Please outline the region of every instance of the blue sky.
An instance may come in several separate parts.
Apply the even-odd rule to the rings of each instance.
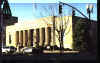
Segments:
[[[68,3],[97,3],[97,0],[7,0],[11,3],[58,3],[56,2],[60,1]]]
[[[57,12],[58,9],[58,5],[56,4],[51,4],[53,3],[58,3],[56,2],[61,1],[59,0],[8,0],[10,4],[10,6],[12,13],[13,16],[17,16],[18,17],[18,21],[33,21],[38,18],[41,18],[41,14],[40,16],[41,12],[43,14],[42,17],[44,16],[48,16],[50,14],[46,13],[44,12],[46,12],[45,9],[46,7],[47,9],[49,5],[53,5],[51,6],[53,7],[57,10],[55,10],[56,12],[55,12],[57,16],[58,10]],[[94,0],[76,0],[78,1],[74,0],[61,0],[63,2],[70,3],[75,3],[70,5],[72,5],[76,7],[77,8],[87,16],[86,9],[85,7],[87,3],[95,3],[93,4],[94,6],[94,12],[91,17],[92,19],[96,20],[97,18],[97,9],[96,2],[98,1]],[[70,10],[71,12],[71,8],[69,8],[66,6],[65,6],[62,8],[66,10],[63,11],[67,11],[64,13],[67,15],[71,13]],[[80,14],[76,12],[76,15],[81,16]],[[33,4],[35,3],[42,3],[40,4]],[[83,4],[84,2],[86,4]],[[37,9],[34,8],[37,7]],[[49,2],[50,4],[48,4]],[[78,2],[79,4],[77,4]],[[81,2],[82,4],[80,4]]]

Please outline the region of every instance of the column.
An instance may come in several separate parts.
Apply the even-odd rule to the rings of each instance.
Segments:
[[[39,46],[42,46],[43,39],[42,34],[43,36],[42,32],[42,28],[40,28],[40,33],[39,31],[40,35],[39,39],[40,38]]]
[[[31,39],[30,35],[31,36],[30,30],[28,30],[28,46],[30,46]]]
[[[50,45],[51,41],[51,27],[46,27],[48,28],[44,28],[46,29],[45,32],[45,37],[46,39],[45,46]]]
[[[23,31],[20,31],[19,34],[19,42],[20,46],[23,46]]]
[[[18,45],[21,46],[21,31],[19,31],[19,41]]]
[[[34,40],[33,36],[34,30],[32,29],[30,30],[31,34],[31,45],[29,46],[33,46],[33,38]]]
[[[29,30],[28,31],[28,46],[33,46],[33,30],[31,29]]]
[[[44,47],[45,39],[45,28],[41,28],[40,31],[40,41],[39,45]]]
[[[34,29],[33,38],[33,47],[36,47],[36,29]]]
[[[34,46],[34,28],[33,30],[32,37],[33,35],[32,39],[32,43],[33,45],[31,46]]]
[[[15,37],[16,46],[17,48],[19,41],[19,31],[16,31],[16,39]]]
[[[50,44],[52,47],[54,43],[53,42],[53,29],[51,29],[51,40]]]
[[[28,32],[29,31],[25,30],[23,32],[23,46],[26,47],[27,46],[28,38]]]
[[[40,28],[40,41],[39,45],[42,46],[44,46],[45,40],[45,28]]]
[[[25,46],[25,30],[23,30],[23,46]]]
[[[36,45],[38,48],[39,45],[40,39],[39,35],[40,37],[39,29],[36,29]]]
[[[51,27],[48,27],[48,45],[50,45],[51,41]]]
[[[49,45],[48,44],[48,28],[45,28],[45,38],[46,42],[45,40],[45,46]]]

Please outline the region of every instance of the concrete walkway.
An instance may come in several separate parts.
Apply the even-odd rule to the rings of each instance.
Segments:
[[[63,53],[79,53],[79,51],[58,51],[60,50],[50,51],[44,50],[43,53],[58,53],[56,54]]]

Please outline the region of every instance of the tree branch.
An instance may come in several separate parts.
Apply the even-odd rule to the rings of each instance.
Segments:
[[[70,32],[71,26],[71,24],[68,31],[65,35],[66,35]]]

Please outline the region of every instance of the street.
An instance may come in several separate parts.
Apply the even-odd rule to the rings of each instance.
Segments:
[[[78,54],[74,54],[70,53],[72,54],[35,54],[32,56],[24,56],[26,55],[22,56],[21,55],[17,56],[1,56],[0,59],[0,63],[5,60],[5,61],[10,62],[15,62],[13,63],[17,62],[21,62],[22,63],[22,62],[26,63],[27,62],[31,63],[35,61],[37,62],[41,62],[42,61],[48,63],[48,61],[53,62],[58,62],[56,63],[60,62],[64,62],[69,61],[69,62],[76,61],[96,61],[96,56],[89,55],[85,56],[87,55]]]

